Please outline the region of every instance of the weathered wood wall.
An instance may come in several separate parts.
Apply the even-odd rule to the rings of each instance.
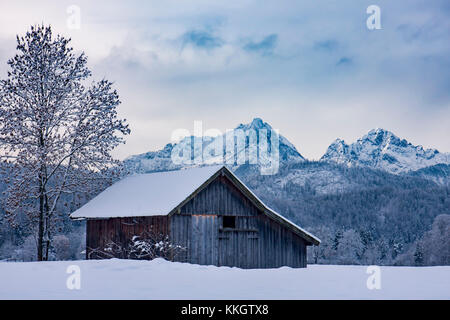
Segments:
[[[127,244],[135,235],[140,235],[149,232],[156,234],[169,235],[169,223],[168,216],[149,216],[147,217],[137,217],[115,218],[88,220],[86,226],[87,230],[86,235],[86,259],[97,259],[107,257],[107,254],[102,254],[102,252],[111,242],[122,246]],[[118,256],[118,258],[124,258],[122,257]]]

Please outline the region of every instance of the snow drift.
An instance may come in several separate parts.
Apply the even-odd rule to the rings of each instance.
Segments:
[[[150,261],[124,260],[104,260],[47,262],[32,262],[28,263],[0,262],[0,299],[450,299],[450,267],[381,267],[381,289],[368,290],[366,282],[369,276],[366,266],[311,265],[304,269],[294,269],[286,267],[275,269],[261,269],[245,270],[237,268],[206,266],[169,262],[160,258]],[[67,280],[71,275],[66,272],[71,265],[79,266],[81,285],[80,290],[69,290],[66,285]]]

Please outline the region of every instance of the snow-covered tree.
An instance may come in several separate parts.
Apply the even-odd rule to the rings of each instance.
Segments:
[[[110,153],[118,145],[124,142],[123,136],[130,132],[125,120],[118,118],[116,108],[120,103],[119,97],[111,82],[105,79],[88,83],[91,73],[87,66],[87,58],[84,53],[75,54],[69,44],[70,40],[58,35],[54,37],[50,26],[34,26],[22,37],[17,36],[17,54],[7,62],[10,69],[5,80],[0,80],[0,132],[1,156],[7,164],[3,165],[8,171],[6,182],[8,186],[4,205],[9,221],[14,224],[18,215],[26,214],[37,235],[37,260],[47,260],[53,234],[52,226],[57,215],[62,195],[88,191],[100,183],[94,181],[110,176],[115,162]]]
[[[338,260],[340,264],[353,264],[361,258],[364,248],[361,238],[359,233],[351,229],[343,233],[338,245],[337,250],[337,254]]]
[[[423,249],[421,241],[416,244],[414,255],[414,261],[416,265],[423,265]]]
[[[441,214],[436,217],[433,223],[431,230],[425,233],[421,239],[416,243],[416,251],[414,255],[415,261],[417,263],[425,265],[450,265],[450,215],[446,214]]]

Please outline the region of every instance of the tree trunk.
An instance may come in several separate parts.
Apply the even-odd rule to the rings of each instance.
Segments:
[[[47,261],[48,261],[49,250],[51,241],[50,238],[51,237],[50,230],[50,210],[48,201],[48,197],[46,193],[45,194],[45,207],[44,205],[45,211],[45,230],[46,234],[45,253],[44,260]]]
[[[38,242],[38,261],[44,261],[44,246],[45,222],[46,217],[45,208],[45,198],[46,198],[44,177],[46,177],[46,169],[43,163],[43,159],[41,159],[40,169],[39,174],[39,221]],[[40,133],[39,146],[42,151],[44,148],[44,140],[43,133],[42,129]]]
[[[44,195],[43,182],[41,177],[41,173],[40,172],[39,179],[39,185],[40,183],[39,192],[40,192],[39,199],[40,203],[39,208],[39,220],[38,233],[38,237],[37,260],[39,261],[43,261],[43,248],[44,226]]]

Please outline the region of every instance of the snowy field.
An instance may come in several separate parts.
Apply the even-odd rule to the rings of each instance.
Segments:
[[[15,263],[17,262],[0,262],[0,299],[450,299],[450,266],[442,267],[381,267],[380,277],[381,281],[381,289],[368,290],[366,282],[370,275],[366,273],[367,267],[359,266],[310,265],[307,269],[294,269],[286,267],[276,269],[254,270],[245,270],[236,268],[205,266],[168,262],[162,259],[149,261],[118,260],[114,260]],[[66,273],[69,265],[78,265],[80,272],[80,289],[68,289],[66,283],[71,274]]]

